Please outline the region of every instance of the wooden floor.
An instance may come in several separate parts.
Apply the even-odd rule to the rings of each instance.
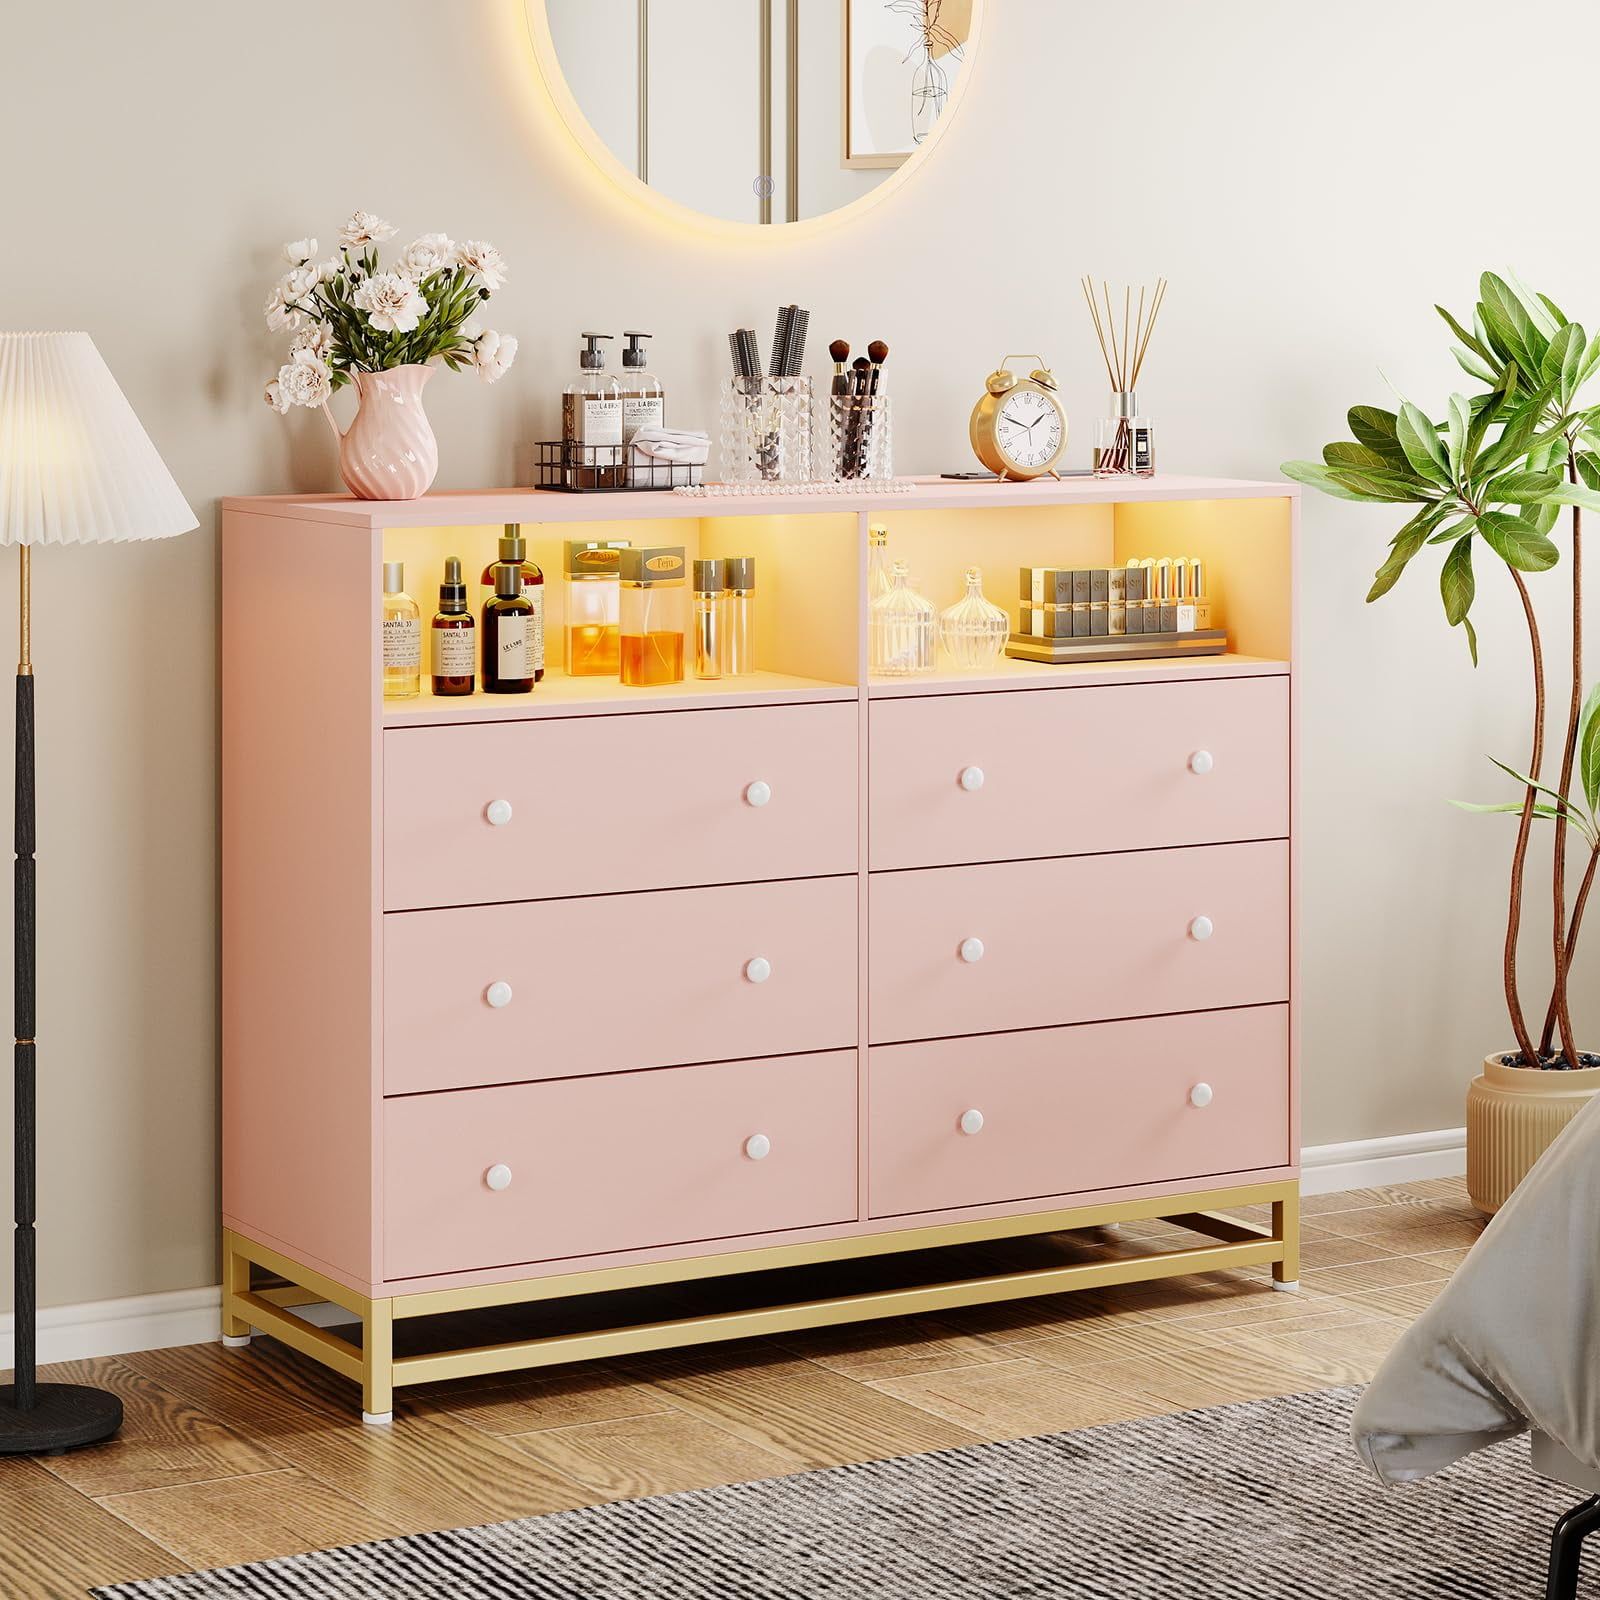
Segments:
[[[1300,1295],[1272,1293],[1264,1270],[1228,1273],[559,1369],[403,1391],[393,1428],[361,1427],[356,1389],[261,1335],[242,1352],[200,1345],[57,1366],[44,1376],[111,1387],[125,1399],[127,1425],[113,1443],[43,1461],[0,1458],[0,1592],[9,1600],[79,1596],[95,1585],[642,1496],[1364,1381],[1405,1326],[1438,1292],[1482,1228],[1455,1179],[1308,1199]],[[1187,1236],[1160,1223],[972,1250],[972,1270],[1148,1249]],[[725,1284],[653,1294],[652,1311],[727,1302],[738,1288]],[[853,1263],[854,1273],[912,1274],[915,1262]],[[507,1337],[503,1311],[490,1337]]]

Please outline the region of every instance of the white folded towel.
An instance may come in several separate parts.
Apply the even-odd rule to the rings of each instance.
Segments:
[[[632,444],[635,460],[642,464],[653,461],[702,466],[709,460],[710,436],[706,432],[658,427],[647,427],[639,430],[633,437]]]

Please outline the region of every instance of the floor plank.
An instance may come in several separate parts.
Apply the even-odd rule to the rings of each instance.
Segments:
[[[30,1459],[0,1456],[0,1592],[9,1600],[62,1600],[108,1583],[171,1575],[187,1570],[189,1564],[73,1489]]]

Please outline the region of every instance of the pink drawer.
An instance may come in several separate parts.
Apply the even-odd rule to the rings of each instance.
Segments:
[[[857,1057],[854,1050],[391,1099],[384,1103],[385,1262],[390,1278],[431,1275],[841,1222],[856,1216]]]
[[[1190,1180],[1290,1164],[1287,1006],[1261,1007],[878,1048],[870,1053],[870,1212],[882,1216],[1020,1201],[1137,1184]]]
[[[1288,998],[1288,843],[1273,841],[870,875],[870,1039],[877,1043],[1282,1001]]]
[[[392,910],[855,872],[858,858],[857,707],[854,702],[393,729],[384,736],[384,906]]]
[[[384,1063],[386,1093],[398,1094],[792,1052],[854,1047],[857,1036],[857,876],[388,914],[385,919]]]
[[[870,866],[888,869],[1281,837],[1289,833],[1289,690],[1286,676],[899,698],[870,703]]]

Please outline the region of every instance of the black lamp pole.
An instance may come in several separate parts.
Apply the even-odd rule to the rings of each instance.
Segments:
[[[37,1125],[35,1009],[36,995],[35,730],[30,603],[30,548],[20,546],[20,646],[15,699],[14,937],[15,1367],[13,1385],[0,1387],[0,1455],[52,1454],[112,1437],[122,1425],[123,1407],[116,1395],[86,1386],[37,1383],[36,1139]]]

